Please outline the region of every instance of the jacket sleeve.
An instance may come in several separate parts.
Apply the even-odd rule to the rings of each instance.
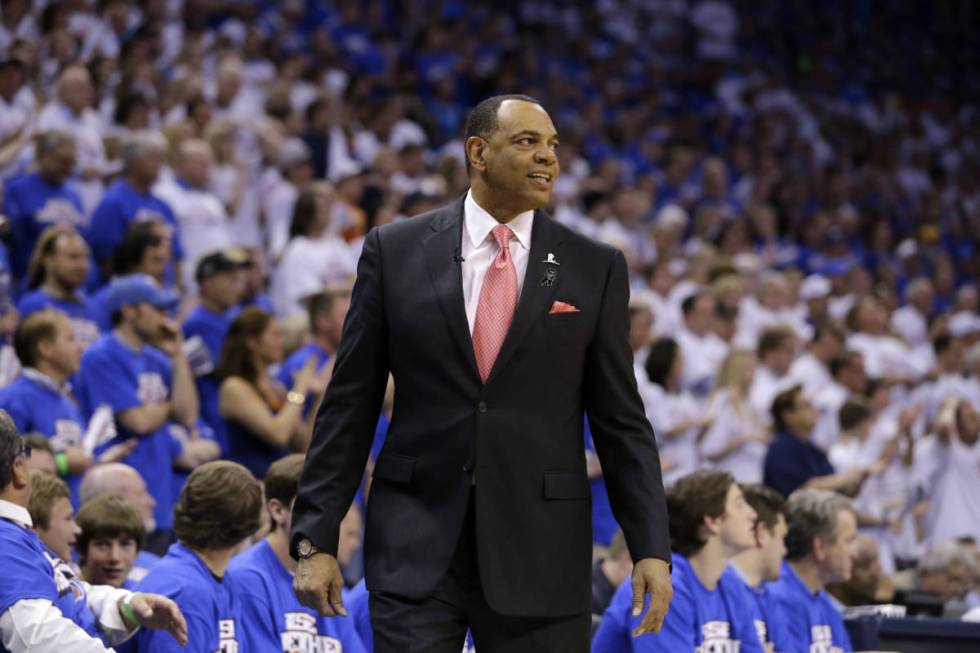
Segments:
[[[299,485],[293,516],[291,555],[296,556],[295,548],[300,538],[307,537],[319,548],[336,556],[340,523],[347,511],[363,476],[379,415],[389,372],[388,332],[384,314],[380,233],[375,229],[366,238],[332,376],[317,415],[313,437]]]
[[[624,257],[617,250],[611,262],[602,299],[596,332],[587,352],[584,380],[584,402],[612,509],[624,533],[632,557],[635,561],[652,556],[670,562],[668,522],[659,455],[653,430],[645,415],[643,404],[638,392],[628,340],[629,323],[628,308],[628,273]]]

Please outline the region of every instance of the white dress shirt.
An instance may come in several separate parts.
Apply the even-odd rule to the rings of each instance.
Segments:
[[[471,335],[474,328],[480,295],[485,275],[491,263],[498,254],[499,249],[491,233],[493,228],[501,224],[475,201],[470,190],[464,200],[464,226],[461,247],[462,267],[462,283],[466,315]],[[505,225],[513,231],[514,236],[509,242],[509,250],[516,269],[518,298],[521,292],[528,264],[534,215],[533,211],[527,211],[518,215]]]
[[[63,616],[60,610],[48,599],[23,599],[16,602],[0,615],[0,640],[5,648],[12,653],[101,653],[113,650],[88,634],[77,624]],[[89,607],[98,618],[99,627],[112,645],[120,644],[136,632],[127,630],[117,607],[119,599],[129,595],[130,591],[106,586],[97,586],[81,583],[85,591],[85,599]],[[28,528],[33,524],[26,508],[0,499],[0,518],[8,519],[24,528]],[[60,573],[56,567],[55,574]]]

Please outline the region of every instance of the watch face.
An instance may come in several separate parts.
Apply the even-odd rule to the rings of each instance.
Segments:
[[[300,557],[304,558],[309,556],[312,552],[312,544],[309,540],[304,538],[300,540],[297,546],[297,551]]]

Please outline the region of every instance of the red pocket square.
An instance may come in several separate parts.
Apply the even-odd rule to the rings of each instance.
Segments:
[[[551,307],[550,314],[563,313],[576,313],[581,311],[573,305],[563,302],[559,301],[555,301]]]

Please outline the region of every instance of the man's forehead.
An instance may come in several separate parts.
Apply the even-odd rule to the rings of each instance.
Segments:
[[[512,134],[524,131],[535,132],[549,137],[557,135],[555,127],[548,113],[541,105],[523,100],[505,100],[497,110],[498,130]]]

